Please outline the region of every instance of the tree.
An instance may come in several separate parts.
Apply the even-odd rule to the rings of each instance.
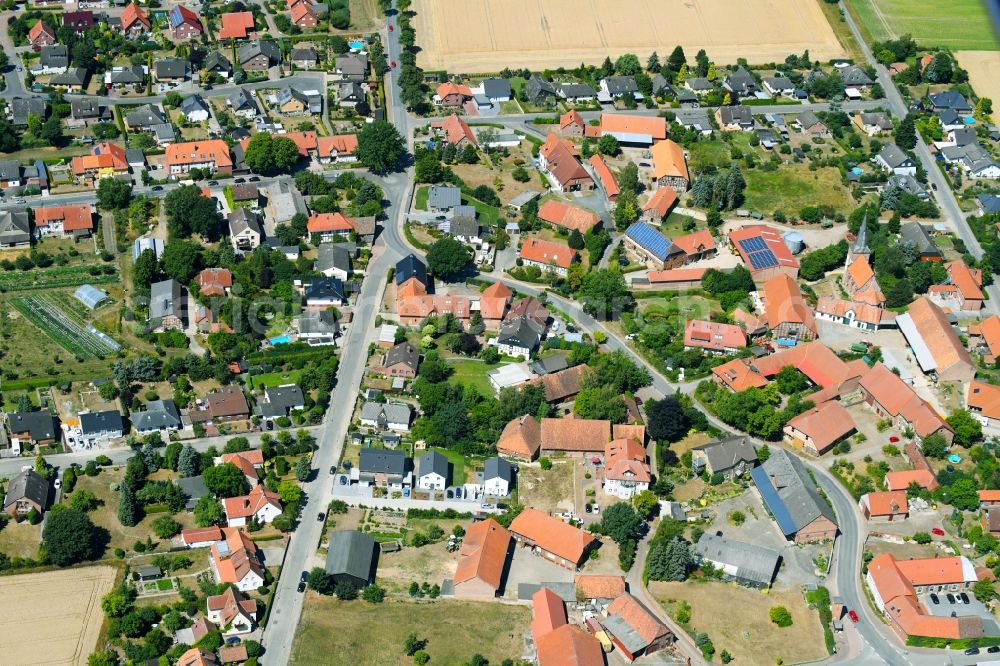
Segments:
[[[169,515],[162,515],[155,519],[151,525],[158,538],[163,539],[167,539],[173,537],[181,531],[182,525],[176,521]]]
[[[577,250],[582,250],[585,246],[584,236],[577,229],[573,229],[570,233],[567,241],[570,248]]]
[[[982,439],[982,426],[980,422],[971,416],[967,410],[959,409],[954,411],[951,415],[947,417],[947,421],[954,431],[953,443],[966,447]]]
[[[48,513],[43,531],[43,547],[51,562],[59,566],[67,566],[79,562],[92,556],[94,548],[93,546],[96,533],[94,524],[86,514],[75,509],[67,508]]]
[[[916,129],[916,116],[912,112],[907,114],[896,129],[894,137],[897,145],[905,150],[912,150],[916,145],[917,140]]]
[[[978,601],[985,604],[997,597],[996,593],[993,586],[993,582],[987,578],[983,578],[975,583],[972,588],[974,595]]]
[[[650,550],[648,571],[650,579],[668,581],[685,581],[693,567],[693,560],[689,543],[677,537],[668,540],[655,538]]]
[[[282,481],[278,488],[278,494],[282,502],[286,504],[294,504],[300,502],[302,495],[302,488],[294,482],[290,481]]]
[[[136,497],[136,489],[133,482],[127,477],[120,483],[119,495],[118,518],[121,525],[130,527],[137,525],[144,515]]]
[[[297,463],[295,469],[295,475],[297,480],[301,482],[307,481],[312,470],[309,458],[305,456],[302,456]]]
[[[297,145],[288,137],[274,136],[268,133],[261,132],[254,135],[248,143],[244,159],[246,165],[255,172],[264,174],[281,173],[287,173],[298,162],[299,156]]]
[[[963,478],[956,481],[951,485],[949,493],[950,499],[950,504],[956,508],[965,511],[973,511],[979,507],[978,490],[976,484],[971,478]]]
[[[385,589],[375,584],[363,588],[361,596],[364,600],[370,603],[383,603],[385,596]]]
[[[393,125],[385,121],[377,121],[366,125],[357,135],[358,145],[356,151],[356,157],[361,164],[376,174],[383,175],[397,169],[406,153],[406,142]]]
[[[84,489],[79,489],[73,492],[70,504],[71,508],[86,513],[96,509],[99,504],[99,502],[95,494],[88,490]]]
[[[787,627],[793,624],[792,618],[788,610],[782,606],[774,606],[769,611],[769,617],[771,621],[779,627]]]
[[[616,228],[621,231],[626,229],[639,218],[641,211],[636,193],[634,190],[626,188],[621,190],[613,212],[613,215]]]
[[[615,73],[621,76],[633,76],[642,72],[642,67],[637,56],[630,53],[625,53],[616,60],[614,65]]]
[[[87,666],[118,666],[120,662],[119,661],[118,654],[112,650],[102,650],[91,653],[88,658]]]
[[[98,208],[106,210],[115,210],[127,208],[131,200],[132,192],[132,187],[130,183],[113,178],[104,178],[99,181],[97,189],[96,199]]]
[[[334,592],[339,600],[348,601],[356,599],[358,595],[358,590],[354,585],[346,581],[340,581],[335,585]]]
[[[680,71],[681,67],[686,61],[685,53],[682,47],[678,45],[671,53],[666,62],[666,67],[675,73]]]
[[[608,320],[618,317],[621,312],[631,310],[634,304],[634,300],[621,272],[604,269],[590,271],[583,278],[576,298],[584,303],[584,311],[593,316],[601,319]]]
[[[809,380],[803,373],[793,366],[785,366],[776,374],[775,378],[777,386],[779,392],[785,395],[790,395],[806,389],[809,385]]]
[[[930,543],[932,539],[931,535],[928,532],[918,531],[914,533],[912,538],[915,543],[923,545]]]
[[[148,290],[151,284],[159,279],[159,261],[154,250],[150,249],[145,249],[139,256],[133,264],[133,283],[136,289],[144,292]],[[102,179],[103,182],[110,179]]]
[[[654,517],[659,506],[659,500],[655,493],[647,489],[641,491],[634,496],[632,500],[637,513],[645,520],[649,520]]]
[[[47,142],[51,146],[58,146],[62,139],[63,135],[61,120],[57,115],[53,114],[42,125],[39,136]]]
[[[678,397],[674,395],[667,395],[662,400],[647,402],[646,409],[648,421],[647,425],[650,438],[657,441],[671,443],[679,441],[685,436],[690,428],[690,423]]]
[[[418,650],[413,656],[414,664],[417,666],[423,666],[427,664],[430,660],[430,655],[426,651],[422,650]]]
[[[606,509],[602,515],[601,524],[603,531],[615,541],[620,544],[633,538],[643,520],[634,507],[625,502],[617,502]]]
[[[699,77],[708,77],[711,81],[715,77],[709,77],[710,61],[705,50],[701,48],[696,55],[696,72]]]
[[[199,473],[200,465],[200,455],[190,444],[186,444],[179,455],[177,467],[179,473],[181,477],[190,477],[195,476]]]
[[[197,502],[193,511],[196,523],[200,527],[208,527],[219,523],[224,518],[224,511],[222,505],[213,496],[207,495],[200,498]]]
[[[932,60],[925,69],[923,73],[924,79],[932,83],[947,83],[951,82],[954,72],[954,66],[951,55],[945,51],[939,51],[933,56]]]
[[[246,490],[247,481],[241,470],[232,463],[226,463],[205,469],[202,476],[207,488],[219,497],[234,497],[242,495]]]
[[[214,199],[203,196],[200,187],[195,185],[177,187],[165,196],[163,206],[168,222],[168,229],[172,238],[187,238],[195,232],[210,241],[217,239],[221,231],[222,221]]]
[[[174,240],[163,247],[162,262],[163,271],[167,277],[173,279],[182,284],[188,284],[202,268],[201,245],[193,241],[185,240]]]
[[[618,155],[621,151],[620,144],[617,138],[610,134],[606,134],[598,140],[598,152],[603,155],[614,156]]]
[[[457,277],[466,267],[471,259],[468,249],[465,245],[453,237],[447,236],[436,241],[427,252],[427,262],[429,271],[435,276],[447,280]]]
[[[419,650],[424,647],[426,642],[419,639],[416,633],[410,633],[404,641],[404,653],[408,656],[412,656]],[[411,585],[411,587],[416,584],[415,580]]]
[[[944,436],[939,433],[935,433],[924,438],[921,443],[921,449],[925,456],[939,459],[944,458],[947,453],[948,447],[948,443]]]
[[[661,68],[660,61],[657,52],[654,51],[649,57],[647,61],[646,67],[647,71],[655,74],[659,72]]]
[[[333,594],[335,585],[333,577],[329,576],[323,567],[314,567],[309,573],[307,579],[308,587],[313,590],[322,595],[329,596]]]

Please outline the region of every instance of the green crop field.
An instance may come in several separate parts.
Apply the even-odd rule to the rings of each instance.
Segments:
[[[10,299],[12,304],[17,311],[59,345],[80,359],[101,358],[119,350],[119,345],[108,337],[99,335],[83,325],[79,320],[62,311],[56,303],[42,296],[29,296]]]
[[[788,214],[797,214],[800,209],[807,206],[831,205],[835,210],[848,214],[855,205],[849,192],[842,184],[839,171],[832,167],[825,167],[812,170],[803,165],[789,165],[770,172],[759,169],[748,170],[745,174],[747,184],[744,207],[767,214],[780,210]]]
[[[1000,50],[1000,44],[993,30],[986,6],[986,0],[955,0],[951,2],[918,2],[914,0],[848,0],[849,8],[859,21],[869,41],[881,41],[909,34],[923,47],[937,46],[959,50]]]
[[[83,264],[79,264],[24,271],[7,271],[0,273],[0,291],[46,290],[90,284],[94,285],[121,282],[113,265]]]

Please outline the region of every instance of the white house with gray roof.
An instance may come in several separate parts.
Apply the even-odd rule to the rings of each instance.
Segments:
[[[383,429],[388,429],[400,432],[408,432],[412,415],[412,409],[409,404],[397,403],[386,403],[367,402],[362,406],[361,419],[361,425]]]
[[[724,579],[734,581],[740,584],[758,588],[768,588],[777,573],[781,558],[778,552],[764,547],[727,538],[720,532],[715,533],[704,533],[694,547],[695,557],[699,564],[706,561],[722,571]]]
[[[877,156],[873,158],[872,162],[883,170],[899,175],[916,176],[917,169],[916,164],[896,143],[889,143],[884,146]]]
[[[437,451],[430,451],[420,456],[417,460],[417,479],[416,486],[421,489],[432,490],[444,490],[447,486],[450,478],[449,467],[450,463],[446,457]]]
[[[139,435],[145,435],[157,432],[165,434],[179,430],[182,426],[181,416],[176,404],[171,398],[166,400],[154,400],[147,403],[145,411],[138,411],[131,414],[132,424]]]
[[[458,187],[442,186],[433,186],[428,190],[427,206],[429,211],[435,213],[445,213],[450,211],[461,204],[461,191]]]
[[[705,470],[710,476],[720,472],[726,480],[746,474],[757,464],[758,459],[756,450],[751,441],[745,436],[735,436],[710,442],[692,449],[692,462],[694,469],[698,472]]]
[[[492,457],[485,461],[482,476],[482,484],[483,490],[486,495],[497,497],[505,497],[509,495],[514,485],[514,466],[508,461],[498,457]]]

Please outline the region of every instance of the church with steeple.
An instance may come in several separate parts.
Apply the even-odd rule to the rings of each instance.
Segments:
[[[870,261],[871,253],[867,239],[868,233],[867,218],[866,214],[855,240],[849,247],[846,269],[843,280],[843,286],[848,295],[849,300],[878,307],[884,306],[885,298],[876,279]]]

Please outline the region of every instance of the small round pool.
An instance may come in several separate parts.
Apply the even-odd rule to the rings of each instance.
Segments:
[[[947,458],[950,463],[954,463],[955,464],[960,463],[962,459],[959,455],[955,454],[950,454]]]
[[[355,50],[359,50],[364,48],[366,44],[364,41],[356,40],[354,41],[349,41],[348,44],[350,48]]]
[[[864,173],[862,169],[858,167],[852,167],[851,172],[855,174],[860,176]]]

